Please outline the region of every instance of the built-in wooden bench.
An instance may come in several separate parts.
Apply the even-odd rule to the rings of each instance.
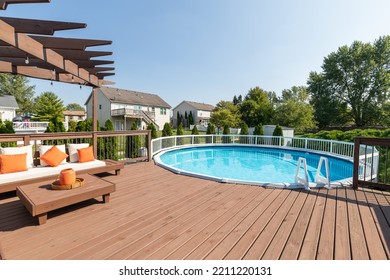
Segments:
[[[65,169],[71,167],[75,169],[77,174],[97,174],[107,172],[111,172],[115,171],[116,176],[120,174],[120,170],[124,168],[124,164],[120,162],[107,159],[109,160],[100,161],[106,164],[93,167],[89,167],[85,169],[78,169],[77,166],[79,165],[83,165],[83,163],[76,163],[72,165],[68,163],[54,168],[56,171],[53,175],[53,167],[43,167],[40,169],[48,171],[46,175],[34,178],[25,179],[26,177],[24,173],[19,180],[17,176],[13,181],[3,183],[1,178],[2,174],[0,174],[0,193],[15,191],[17,186],[25,185],[51,179],[55,179],[58,178],[60,170]],[[21,174],[26,172],[28,174],[29,171],[19,173]],[[35,167],[34,169],[40,167]]]

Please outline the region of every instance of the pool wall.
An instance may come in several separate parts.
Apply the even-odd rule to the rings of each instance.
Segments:
[[[195,145],[185,145],[177,146],[167,149],[165,149],[153,157],[155,164],[173,172],[178,174],[200,178],[219,182],[224,183],[241,184],[256,185],[267,187],[280,188],[289,188],[293,189],[302,188],[303,186],[302,184],[290,183],[279,183],[263,182],[253,181],[239,180],[226,178],[216,177],[208,175],[201,174],[194,172],[190,172],[183,170],[175,168],[166,164],[161,161],[160,156],[167,152],[174,150],[190,148],[203,147],[211,147],[220,146],[224,147],[228,146],[233,147],[240,147],[244,146],[249,147],[268,148],[292,151],[304,152],[307,153],[316,154],[320,156],[332,157],[347,161],[353,163],[353,159],[352,157],[336,155],[326,152],[315,150],[310,150],[299,148],[280,146],[255,145],[245,144],[199,144]],[[352,177],[349,177],[342,180],[331,181],[331,187],[340,187],[350,185],[352,184]],[[325,184],[317,183],[309,183],[309,188],[321,187]]]

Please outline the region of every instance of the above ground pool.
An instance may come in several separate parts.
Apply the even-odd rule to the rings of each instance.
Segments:
[[[309,183],[313,186],[319,162],[322,155],[317,153],[276,148],[241,146],[200,146],[196,147],[183,148],[166,151],[155,156],[155,163],[177,173],[182,174],[225,182],[288,187],[299,187],[295,182],[295,177],[299,158],[305,158],[307,166]],[[330,181],[336,185],[350,183],[353,172],[353,164],[351,161],[334,157],[327,155],[329,165]],[[325,177],[325,167],[321,168],[321,175]],[[300,175],[304,174],[302,164],[301,166]]]

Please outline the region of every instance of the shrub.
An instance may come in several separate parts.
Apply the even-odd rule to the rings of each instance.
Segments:
[[[277,125],[276,126],[274,130],[273,135],[273,136],[278,137],[283,136],[283,131],[281,126]],[[279,145],[279,138],[274,138],[272,142],[273,142],[273,145]],[[280,145],[283,145],[284,143],[283,139],[280,139]]]
[[[199,135],[199,132],[196,125],[195,124],[191,132],[192,135]],[[194,137],[194,144],[199,144],[200,140],[199,137]]]
[[[184,135],[184,132],[182,124],[180,123],[177,128],[176,135],[181,136],[179,135]],[[182,137],[178,137],[177,140],[177,145],[183,145],[183,139]]]
[[[209,123],[207,127],[207,131],[206,134],[208,135],[212,135],[216,134],[215,126],[213,124]],[[212,143],[212,136],[206,136],[206,143]]]
[[[224,125],[223,131],[223,135],[229,135],[230,133],[230,129],[228,125]],[[228,136],[222,136],[222,143],[230,143],[231,141],[230,142],[230,137]]]
[[[162,131],[162,137],[171,136],[173,135],[171,125],[169,123],[166,123],[165,122],[164,127]]]
[[[153,123],[150,123],[149,125],[148,123],[147,130],[151,130],[151,138],[154,139],[158,138],[157,132],[156,128]]]

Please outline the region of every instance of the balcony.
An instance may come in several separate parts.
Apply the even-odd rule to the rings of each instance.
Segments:
[[[45,132],[49,124],[49,122],[13,122],[13,128],[16,134],[22,134],[37,133],[41,133]],[[63,122],[64,126],[67,131],[68,129],[68,122]]]
[[[111,116],[116,117],[121,116],[129,118],[145,118],[145,115],[151,119],[154,120],[155,118],[155,113],[141,110],[130,109],[126,108],[122,108],[118,109],[113,109],[111,112]]]

